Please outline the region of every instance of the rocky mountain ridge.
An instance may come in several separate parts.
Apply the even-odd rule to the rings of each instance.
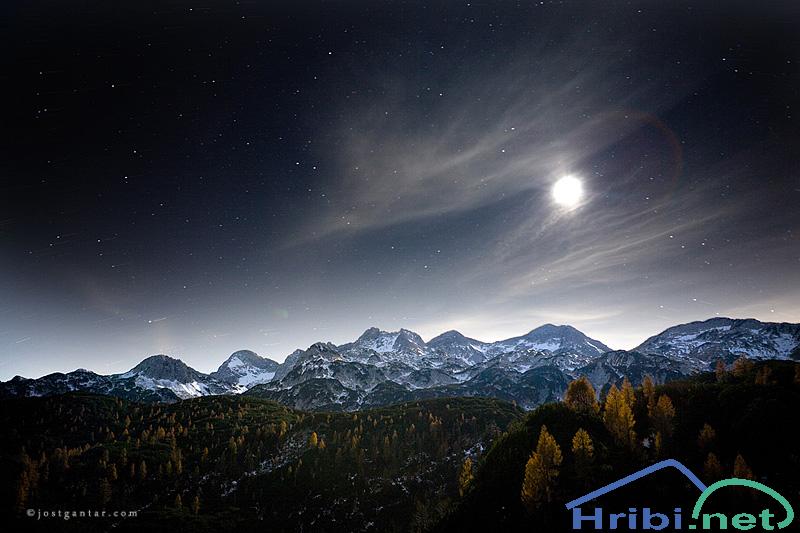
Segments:
[[[800,324],[765,323],[752,319],[713,318],[705,321],[678,325],[652,337],[633,350],[614,350],[572,327],[546,324],[518,337],[490,343],[471,339],[456,331],[448,331],[426,342],[417,334],[405,328],[391,333],[370,327],[355,341],[341,345],[317,342],[305,350],[295,350],[282,364],[245,349],[233,353],[216,371],[206,375],[167,355],[150,356],[124,374],[105,376],[85,370],[53,374],[37,379],[17,377],[0,384],[0,396],[44,396],[76,391],[85,391],[147,402],[167,402],[199,396],[233,394],[244,394],[276,400],[301,409],[350,410],[411,400],[442,397],[493,397],[513,401],[526,409],[561,397],[570,380],[585,374],[599,391],[627,377],[637,384],[647,374],[660,383],[711,368],[720,359],[728,363],[741,356],[757,359],[800,359]]]

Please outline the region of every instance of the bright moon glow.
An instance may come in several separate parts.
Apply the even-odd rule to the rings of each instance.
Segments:
[[[555,183],[552,189],[552,195],[555,202],[560,205],[566,207],[574,207],[579,203],[583,196],[583,187],[580,180],[572,176],[564,176]]]

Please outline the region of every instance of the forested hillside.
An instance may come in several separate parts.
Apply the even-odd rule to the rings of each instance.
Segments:
[[[595,402],[589,383],[581,380],[572,383],[564,402],[545,405],[532,412],[498,440],[482,460],[474,478],[453,512],[437,526],[437,531],[493,530],[514,531],[572,530],[571,515],[564,507],[565,503],[660,460],[673,457],[687,466],[708,484],[723,478],[735,477],[759,480],[795,502],[800,488],[800,466],[794,422],[800,406],[800,364],[776,361],[756,363],[740,358],[728,372],[721,365],[715,373],[702,374],[696,378],[655,387],[648,381],[636,389],[627,382],[620,391],[613,387],[602,403]],[[646,505],[668,507],[695,501],[699,491],[674,469],[665,470],[602,497],[596,505],[623,511]],[[736,489],[715,503],[721,507],[758,512],[765,507],[746,489]]]
[[[271,531],[325,530],[402,530],[427,528],[441,515],[458,492],[457,473],[466,456],[476,457],[522,412],[513,405],[493,400],[473,399],[432,400],[354,413],[302,413],[269,401],[243,397],[208,397],[166,405],[140,405],[102,396],[69,395],[56,397],[12,400],[3,402],[2,483],[4,508],[19,517],[25,527],[52,527],[53,521],[34,521],[23,516],[27,509],[93,509],[138,510],[137,518],[59,521],[57,527],[70,526],[82,530],[131,529],[213,531],[267,528]]]
[[[731,476],[760,480],[790,497],[798,495],[800,466],[792,422],[800,405],[800,365],[786,361],[754,363],[741,358],[731,368],[656,387],[649,378],[635,386],[627,381],[598,398],[588,379],[573,380],[563,402],[551,403],[526,414],[512,404],[496,400],[457,398],[428,400],[351,413],[303,413],[267,400],[243,396],[204,397],[171,404],[137,404],[109,397],[77,394],[3,401],[0,421],[5,429],[1,453],[3,507],[27,529],[70,528],[93,531],[146,529],[159,531],[407,531],[566,530],[571,528],[564,503],[659,460],[675,457],[708,483]],[[696,498],[697,490],[675,471],[664,471],[604,497],[606,506],[657,505]],[[136,510],[136,518],[37,520],[25,517],[26,510]],[[737,496],[717,503],[724,507],[759,504],[757,499]]]

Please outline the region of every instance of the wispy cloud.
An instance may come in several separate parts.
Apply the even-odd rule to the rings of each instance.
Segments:
[[[615,61],[601,63],[586,56],[576,55],[569,45],[560,53],[550,53],[534,61],[509,61],[508,66],[476,65],[476,70],[487,68],[488,76],[465,76],[462,81],[448,83],[458,88],[441,93],[434,87],[420,87],[407,80],[391,78],[384,84],[385,95],[355,115],[349,114],[337,132],[342,141],[337,144],[339,184],[331,194],[332,208],[311,219],[303,235],[321,237],[340,232],[363,232],[412,221],[470,210],[520,193],[544,189],[558,176],[578,167],[641,126],[643,113],[635,109],[644,100],[667,107],[678,95],[655,97],[659,80],[634,84],[617,70]],[[592,43],[577,41],[572,46],[589,49]]]

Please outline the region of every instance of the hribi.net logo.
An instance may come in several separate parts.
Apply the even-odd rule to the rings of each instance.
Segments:
[[[566,508],[572,512],[572,528],[576,530],[586,529],[591,530],[695,530],[718,531],[729,529],[747,531],[772,531],[787,528],[794,520],[794,510],[786,498],[773,489],[761,483],[746,479],[732,478],[721,480],[707,486],[692,472],[680,462],[670,459],[652,465],[567,503]],[[600,506],[591,505],[592,500],[657,471],[669,467],[674,467],[687,477],[700,491],[689,516],[685,516],[681,507],[672,508],[667,512],[646,507],[642,508],[630,507],[621,512],[610,511]],[[703,513],[703,505],[710,496],[720,489],[732,486],[746,487],[771,496],[775,509],[765,508],[758,513],[736,512],[732,513],[712,512]]]

